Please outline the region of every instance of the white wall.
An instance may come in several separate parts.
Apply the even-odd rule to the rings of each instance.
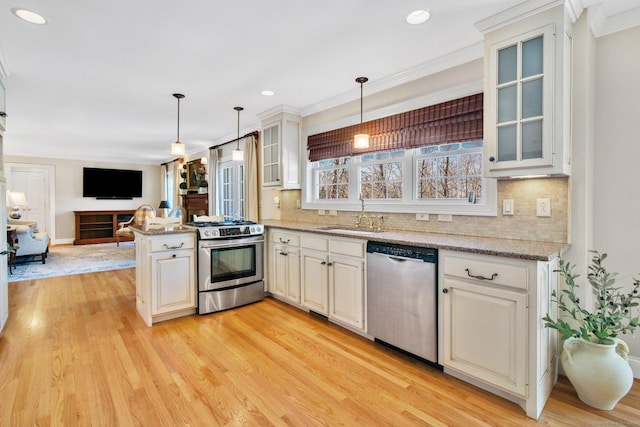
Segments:
[[[596,42],[595,95],[595,137],[593,175],[594,198],[593,209],[593,248],[610,255],[605,264],[611,271],[619,272],[618,283],[629,289],[632,277],[640,277],[640,99],[640,26],[595,40]],[[633,357],[640,358],[640,330],[635,337],[625,336],[621,337],[628,343]]]
[[[4,161],[12,163],[23,163],[45,165],[52,165],[55,169],[55,201],[55,226],[56,234],[54,244],[72,243],[75,237],[75,216],[73,210],[97,210],[136,209],[139,205],[147,203],[155,207],[159,206],[161,195],[162,170],[160,166],[113,163],[103,163],[99,162],[15,156],[5,156]],[[82,198],[82,179],[83,167],[92,167],[143,170],[143,197],[130,200],[97,200],[93,198]]]

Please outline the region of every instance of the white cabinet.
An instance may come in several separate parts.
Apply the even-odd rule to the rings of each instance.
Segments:
[[[529,175],[570,175],[570,97],[571,47],[570,22],[562,5],[513,23],[497,28],[491,25],[491,31],[485,34],[485,92],[484,113],[485,169],[487,176],[496,178]]]
[[[487,287],[481,284],[473,284],[445,277],[443,286],[447,293],[443,295],[444,300],[443,327],[445,334],[444,358],[442,364],[474,376],[506,390],[524,396],[525,392],[526,334],[527,295],[525,293]]]
[[[327,253],[303,248],[300,253],[301,265],[301,273],[302,305],[307,308],[317,313],[329,316],[328,298],[329,268],[330,267]]]
[[[282,232],[278,230],[270,230],[268,236],[269,253],[268,260],[268,289],[272,294],[283,298],[296,304],[300,304],[300,268],[299,239],[297,235],[292,233]]]
[[[359,329],[364,329],[364,259],[355,258],[336,255],[331,255],[329,259],[330,266],[329,287],[329,317]]]
[[[440,251],[439,280],[440,297],[439,302],[440,329],[439,338],[439,359],[446,372],[483,386],[520,404],[531,418],[538,417],[557,379],[556,338],[543,324],[542,317],[551,310],[549,295],[557,284],[554,271],[555,262],[532,261],[447,251]]]
[[[301,128],[301,115],[288,112],[281,112],[262,120],[261,157],[262,183],[263,187],[286,189],[301,189],[300,172],[300,150]]]
[[[176,234],[144,235],[136,232],[136,308],[148,326],[156,322],[195,313],[196,303],[195,248],[195,233]]]
[[[316,312],[347,325],[361,330],[365,330],[364,313],[365,284],[364,280],[366,241],[354,239],[331,238],[318,235],[300,234],[300,246],[302,294],[302,305]]]

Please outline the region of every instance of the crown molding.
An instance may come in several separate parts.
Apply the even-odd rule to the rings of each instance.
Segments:
[[[374,81],[367,82],[367,94],[369,95],[393,88],[412,81],[479,59],[483,58],[483,42],[479,42],[466,47],[390,76]],[[330,109],[331,108],[353,101],[360,98],[360,92],[359,87],[357,88],[336,96],[302,108],[301,113],[303,117]]]
[[[284,113],[292,114],[297,115],[301,115],[301,110],[295,107],[286,105],[279,105],[257,114],[257,116],[261,121],[277,114]]]
[[[588,26],[595,38],[599,38],[640,25],[640,7],[628,10],[608,17],[601,2],[588,8],[587,18]]]
[[[512,24],[521,20],[527,18],[554,7],[565,4],[565,0],[529,0],[491,16],[474,24],[476,28],[483,34],[494,31],[508,25]]]

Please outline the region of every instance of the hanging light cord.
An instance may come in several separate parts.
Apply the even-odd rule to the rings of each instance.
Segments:
[[[361,125],[363,122],[363,84],[367,82],[369,78],[365,77],[360,77],[356,78],[356,83],[360,83],[361,89],[360,103],[361,117]]]
[[[234,107],[234,108],[237,112],[237,150],[239,150],[239,141],[240,137],[239,132],[240,122],[239,124],[240,118],[240,111],[244,110],[243,109],[243,107]]]
[[[175,141],[179,142],[180,140],[180,136],[179,138],[180,132],[180,97],[176,97],[178,98],[178,104],[177,113],[178,117],[177,124],[177,140]]]

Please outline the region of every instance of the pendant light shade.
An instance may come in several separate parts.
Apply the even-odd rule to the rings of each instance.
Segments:
[[[185,149],[185,145],[180,142],[180,100],[186,96],[182,94],[172,94],[178,101],[177,125],[177,141],[171,144],[171,154],[173,155],[184,156],[186,151]]]
[[[240,150],[239,146],[240,134],[239,136],[240,120],[240,113],[243,109],[243,107],[234,107],[234,111],[236,109],[238,118],[237,119],[237,148],[233,151],[232,156],[232,160],[235,161],[243,161],[244,159],[244,154],[242,150]]]
[[[359,133],[354,136],[354,148],[362,149],[369,147],[369,135],[365,133]],[[356,82],[360,84],[361,88],[360,104],[361,116],[361,126],[363,122],[363,84],[368,81],[368,77],[356,77]]]

